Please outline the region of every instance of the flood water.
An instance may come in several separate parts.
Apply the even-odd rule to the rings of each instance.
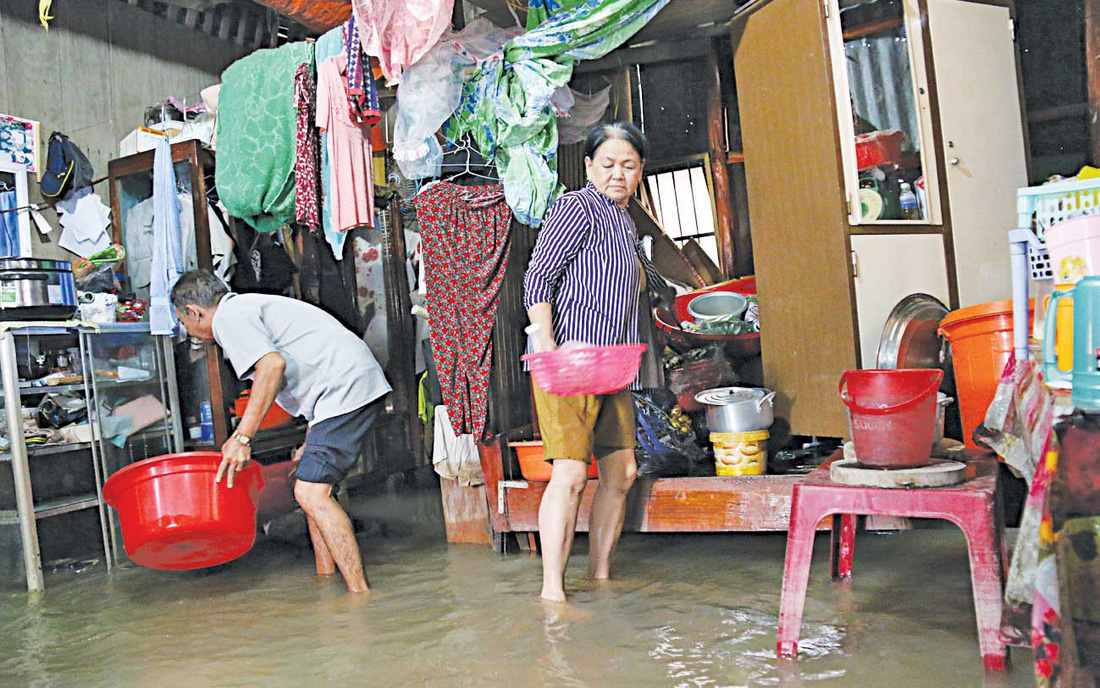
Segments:
[[[371,496],[358,498],[354,511],[366,526],[360,539],[373,592],[369,597],[347,595],[340,579],[317,579],[309,550],[300,544],[267,538],[241,559],[208,572],[168,573],[121,566],[109,575],[101,567],[48,577],[46,592],[37,598],[10,589],[0,594],[0,686],[71,687],[420,686],[585,687],[855,686],[930,687],[1035,685],[1027,650],[1013,650],[1014,671],[987,677],[981,669],[963,536],[952,528],[860,535],[856,542],[855,579],[849,588],[829,583],[827,535],[819,533],[798,662],[778,662],[774,656],[785,534],[679,535],[626,534],[616,555],[617,577],[598,586],[584,581],[587,542],[579,536],[567,579],[572,604],[564,607],[539,603],[540,561],[529,553],[500,557],[488,547],[445,543],[437,494],[422,492],[415,497]]]

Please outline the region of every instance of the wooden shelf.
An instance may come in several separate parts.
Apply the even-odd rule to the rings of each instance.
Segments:
[[[766,476],[730,477],[667,478],[652,480],[638,480],[628,494],[623,529],[628,532],[722,532],[745,531],[787,531],[792,487],[802,476]],[[488,496],[492,505],[503,493],[507,530],[519,532],[538,532],[538,511],[547,482],[511,481],[503,488]],[[587,532],[589,511],[599,480],[589,480],[584,492],[577,524],[577,531]]]
[[[793,487],[804,475],[764,475],[740,477],[692,477],[637,480],[627,497],[623,530],[629,532],[744,532],[787,531]],[[538,508],[548,483],[506,477],[505,466],[512,462],[506,443],[498,436],[478,446],[484,474],[490,526],[495,534],[511,532],[524,533],[538,531]],[[599,480],[589,480],[583,495],[577,523],[577,531],[587,532],[589,511]]]

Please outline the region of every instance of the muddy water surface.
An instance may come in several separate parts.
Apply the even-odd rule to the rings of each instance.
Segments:
[[[963,536],[955,529],[921,530],[889,535],[865,534],[857,542],[854,583],[844,588],[827,582],[827,537],[819,534],[798,663],[776,662],[774,648],[785,542],[783,535],[625,536],[617,556],[618,578],[606,585],[585,582],[586,544],[580,537],[568,576],[573,602],[565,608],[538,603],[540,562],[528,554],[500,557],[484,546],[448,546],[443,539],[437,494],[416,498],[372,497],[359,499],[356,511],[367,527],[361,539],[373,592],[368,598],[346,595],[339,580],[315,578],[310,551],[292,542],[267,539],[238,561],[208,572],[167,573],[124,567],[108,575],[100,569],[52,577],[41,598],[10,590],[0,593],[0,686],[79,687],[411,686],[592,687],[846,686],[929,687],[1034,685],[1026,652],[1014,650],[1015,671],[990,678],[981,672]]]

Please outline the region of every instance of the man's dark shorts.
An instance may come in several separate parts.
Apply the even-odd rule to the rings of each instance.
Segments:
[[[365,436],[384,408],[384,400],[378,400],[353,411],[321,421],[311,426],[305,442],[305,449],[297,467],[296,479],[308,482],[335,485],[341,481],[354,466],[358,459]]]

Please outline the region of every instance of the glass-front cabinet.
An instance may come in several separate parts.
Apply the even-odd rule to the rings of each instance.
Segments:
[[[850,224],[857,225],[941,225],[923,38],[918,3],[914,0],[827,0],[830,43],[840,137]]]

